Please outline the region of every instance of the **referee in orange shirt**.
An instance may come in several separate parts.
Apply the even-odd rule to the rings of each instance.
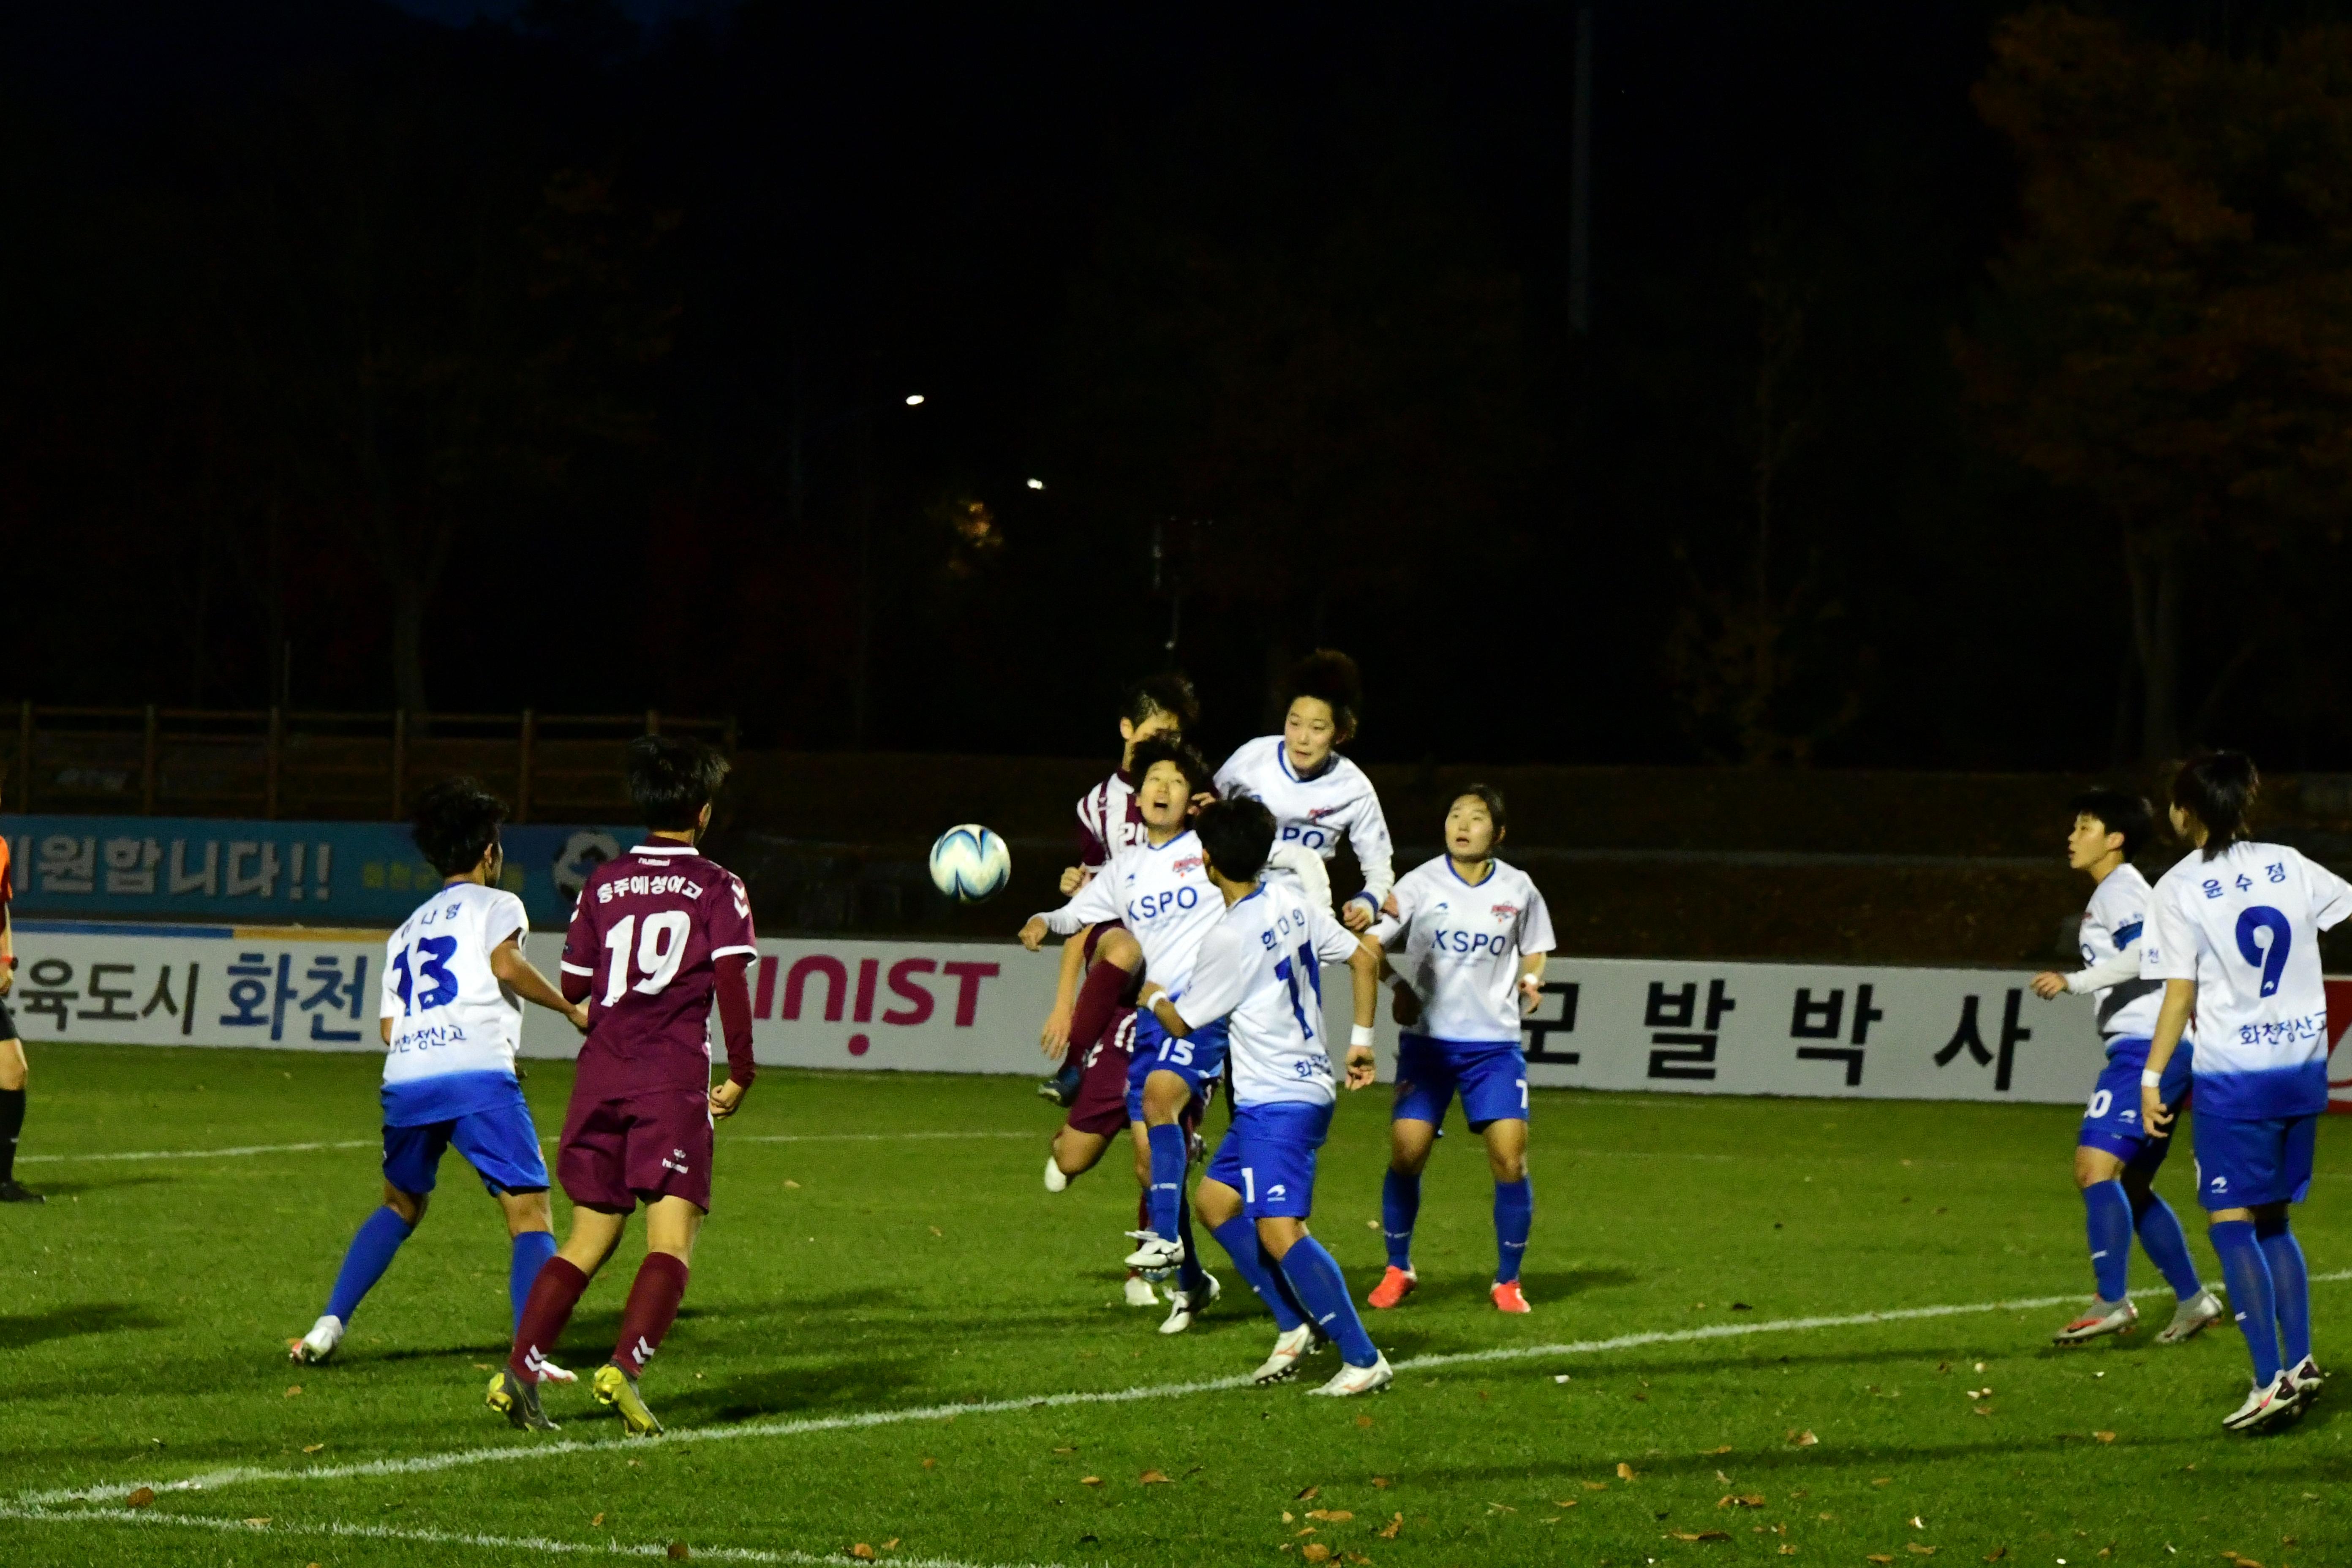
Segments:
[[[0,1203],[43,1203],[43,1196],[23,1186],[14,1176],[14,1163],[26,1110],[28,1067],[19,1032],[6,998],[14,984],[16,961],[9,908],[13,893],[7,838],[0,836]]]

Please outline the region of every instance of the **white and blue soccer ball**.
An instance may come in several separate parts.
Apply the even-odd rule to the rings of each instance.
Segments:
[[[1010,847],[1000,835],[978,824],[964,824],[950,828],[940,837],[929,850],[929,868],[934,885],[943,893],[965,903],[983,901],[1002,890],[1009,879],[1011,868]]]

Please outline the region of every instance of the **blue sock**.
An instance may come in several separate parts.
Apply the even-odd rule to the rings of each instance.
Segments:
[[[364,1220],[349,1247],[325,1311],[348,1325],[360,1302],[384,1273],[401,1245],[413,1234],[413,1228],[390,1206],[381,1206]]]
[[[2275,1293],[2270,1265],[2251,1221],[2215,1222],[2208,1233],[2222,1267],[2231,1308],[2252,1357],[2255,1384],[2267,1386],[2281,1372],[2275,1310]]]
[[[2136,1228],[2143,1248],[2181,1301],[2189,1300],[2203,1287],[2178,1215],[2162,1197],[2150,1193],[2137,1205]]]
[[[513,1320],[513,1332],[520,1333],[524,1305],[540,1269],[557,1252],[557,1244],[551,1232],[526,1231],[512,1237],[509,1278],[509,1291]]]
[[[2283,1216],[2274,1222],[2256,1222],[2256,1238],[2270,1269],[2273,1286],[2274,1309],[2283,1346],[2283,1363],[2292,1369],[2311,1354],[2311,1325],[2306,1263],[2298,1241]]]
[[[1267,1306],[1282,1331],[1287,1332],[1304,1325],[1305,1318],[1294,1305],[1276,1271],[1269,1269],[1252,1220],[1237,1215],[1213,1229],[1212,1233],[1231,1258],[1237,1272]]]
[[[1150,1126],[1148,1131],[1152,1184],[1148,1197],[1152,1229],[1161,1239],[1171,1240],[1178,1237],[1185,1173],[1188,1165],[1185,1132],[1181,1126],[1172,1124]]]
[[[1206,1273],[1199,1258],[1192,1222],[1192,1211],[1190,1204],[1180,1203],[1178,1209],[1178,1233],[1184,1245],[1185,1257],[1179,1268],[1177,1275],[1177,1287],[1189,1294],[1205,1289]]]
[[[2104,1301],[2119,1302],[2126,1298],[2133,1218],[2129,1199],[2120,1180],[2110,1179],[2081,1189],[2086,1213],[2088,1244],[2098,1295]]]
[[[1350,1366],[1369,1367],[1380,1357],[1358,1314],[1339,1264],[1314,1237],[1302,1237],[1278,1263],[1309,1317],[1338,1343],[1344,1361]]]
[[[1497,1183],[1495,1188],[1493,1212],[1498,1247],[1498,1265],[1496,1276],[1496,1284],[1517,1281],[1533,1220],[1531,1179],[1524,1176],[1516,1183]]]
[[[1382,1198],[1383,1226],[1390,1267],[1411,1270],[1411,1245],[1421,1199],[1421,1176],[1417,1173],[1403,1173],[1391,1169],[1384,1176]]]

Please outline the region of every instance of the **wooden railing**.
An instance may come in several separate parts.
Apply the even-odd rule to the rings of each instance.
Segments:
[[[47,706],[16,702],[16,723],[0,771],[6,811],[361,820],[404,817],[416,785],[459,773],[474,774],[511,801],[516,821],[604,819],[626,804],[621,778],[622,746],[635,735],[669,731],[699,734],[733,753],[738,740],[735,719],[667,715],[655,710],[625,715],[481,714]]]

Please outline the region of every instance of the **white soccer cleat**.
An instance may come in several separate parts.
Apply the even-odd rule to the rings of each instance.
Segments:
[[[2324,1385],[2323,1375],[2315,1359],[2308,1355],[2286,1374],[2294,1390],[2299,1405],[2307,1406],[2317,1398]]]
[[[1286,1381],[1295,1374],[1301,1361],[1316,1348],[1316,1333],[1312,1324],[1303,1324],[1298,1328],[1280,1333],[1269,1356],[1253,1374],[1253,1382],[1262,1386]]]
[[[1159,1332],[1164,1335],[1172,1335],[1183,1332],[1191,1327],[1196,1316],[1217,1300],[1222,1292],[1220,1283],[1214,1276],[1204,1273],[1205,1287],[1197,1293],[1171,1289],[1169,1295],[1171,1310],[1159,1327]]]
[[[1327,1396],[1344,1397],[1385,1390],[1393,1382],[1393,1372],[1384,1355],[1380,1355],[1372,1365],[1368,1367],[1343,1366],[1338,1373],[1322,1386],[1309,1391],[1310,1396]]]
[[[1159,1304],[1159,1299],[1150,1281],[1139,1274],[1130,1272],[1124,1281],[1124,1297],[1126,1304],[1130,1307],[1152,1307]]]
[[[578,1382],[577,1374],[541,1356],[537,1364],[538,1379],[541,1383],[560,1385],[572,1384]]]
[[[2155,1343],[2168,1345],[2184,1343],[2209,1326],[2226,1318],[2227,1310],[2221,1299],[2210,1289],[2201,1289],[2193,1296],[2179,1302],[2171,1321],[2155,1336]]]
[[[1147,1273],[1174,1269],[1184,1261],[1185,1251],[1181,1238],[1169,1239],[1159,1237],[1155,1232],[1145,1230],[1124,1233],[1139,1245],[1124,1260],[1128,1267]]]
[[[2107,1334],[2128,1331],[2137,1324],[2137,1310],[2127,1298],[2118,1302],[2097,1299],[2081,1314],[2053,1334],[2053,1343],[2064,1344],[2080,1343]]]
[[[309,1332],[289,1348],[289,1359],[297,1363],[314,1364],[323,1363],[333,1355],[347,1330],[341,1320],[331,1314],[320,1316]]]
[[[2267,1384],[2254,1386],[2242,1405],[2222,1421],[2225,1428],[2234,1431],[2262,1431],[2284,1421],[2294,1414],[2299,1407],[2295,1386],[2283,1371]]]
[[[1045,1190],[1050,1194],[1057,1194],[1064,1191],[1070,1185],[1071,1178],[1061,1170],[1055,1158],[1049,1153],[1043,1178]]]

